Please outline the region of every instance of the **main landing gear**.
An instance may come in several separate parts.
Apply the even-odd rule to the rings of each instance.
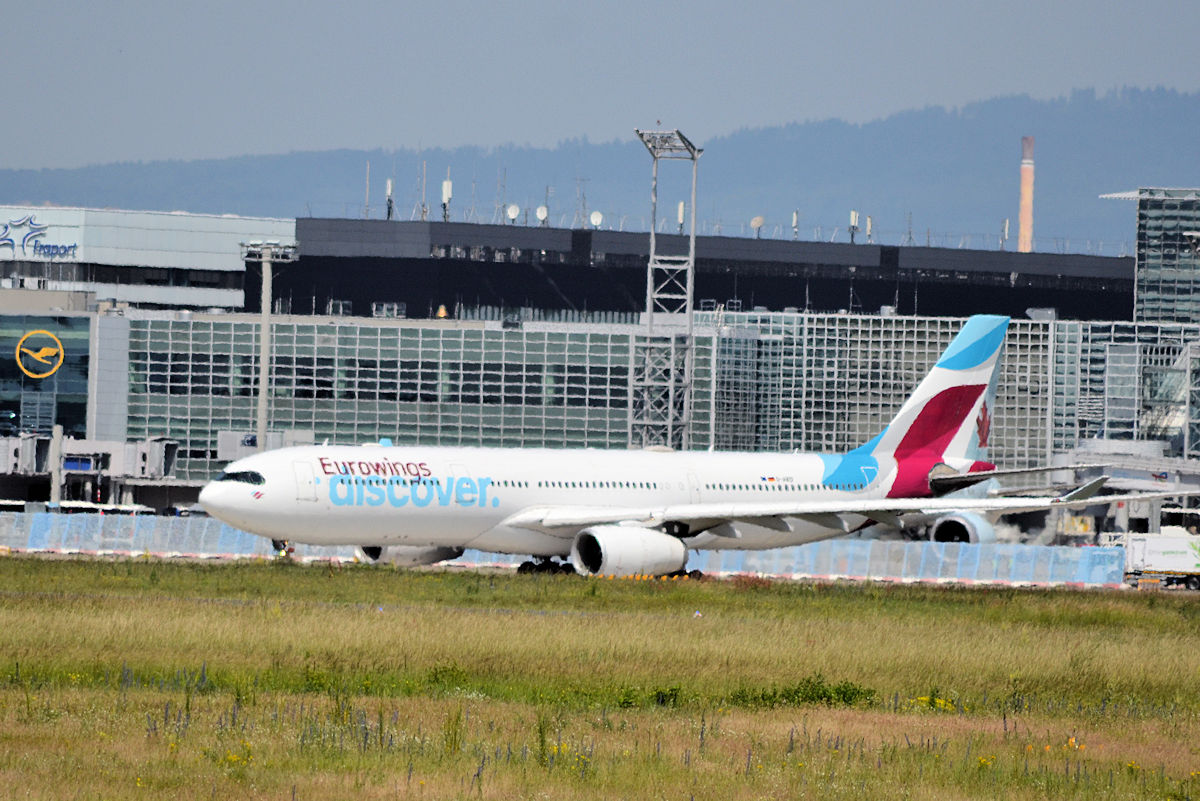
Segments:
[[[288,540],[272,539],[271,541],[274,552],[277,556],[284,557],[290,556],[294,549],[290,545]]]
[[[535,560],[526,561],[520,564],[517,569],[517,574],[574,574],[575,570],[573,566],[568,563],[557,562],[552,559],[539,557]]]

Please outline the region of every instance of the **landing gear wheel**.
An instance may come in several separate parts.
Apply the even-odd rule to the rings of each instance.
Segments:
[[[272,539],[271,542],[275,553],[286,552],[289,544],[287,540]]]
[[[567,574],[576,572],[570,563],[558,562],[550,558],[537,558],[536,560],[532,560],[521,563],[517,569],[517,574]]]

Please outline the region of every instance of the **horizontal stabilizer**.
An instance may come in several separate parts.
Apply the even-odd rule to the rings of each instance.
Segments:
[[[1101,469],[1111,466],[1106,464],[1078,464],[1076,465],[1050,466],[1016,469],[999,469],[933,477],[929,479],[931,491],[937,496],[964,489],[987,480],[1023,475],[1063,471],[1075,471],[1087,469]]]

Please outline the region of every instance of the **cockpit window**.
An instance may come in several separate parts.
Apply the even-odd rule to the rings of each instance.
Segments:
[[[263,485],[265,482],[263,475],[254,471],[241,471],[227,472],[223,471],[213,480],[218,482],[225,481],[245,483],[255,485]]]

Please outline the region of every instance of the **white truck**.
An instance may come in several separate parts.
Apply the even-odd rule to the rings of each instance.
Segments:
[[[1156,535],[1128,535],[1125,545],[1125,581],[1135,586],[1177,586],[1200,591],[1200,537],[1187,534],[1163,533]]]

